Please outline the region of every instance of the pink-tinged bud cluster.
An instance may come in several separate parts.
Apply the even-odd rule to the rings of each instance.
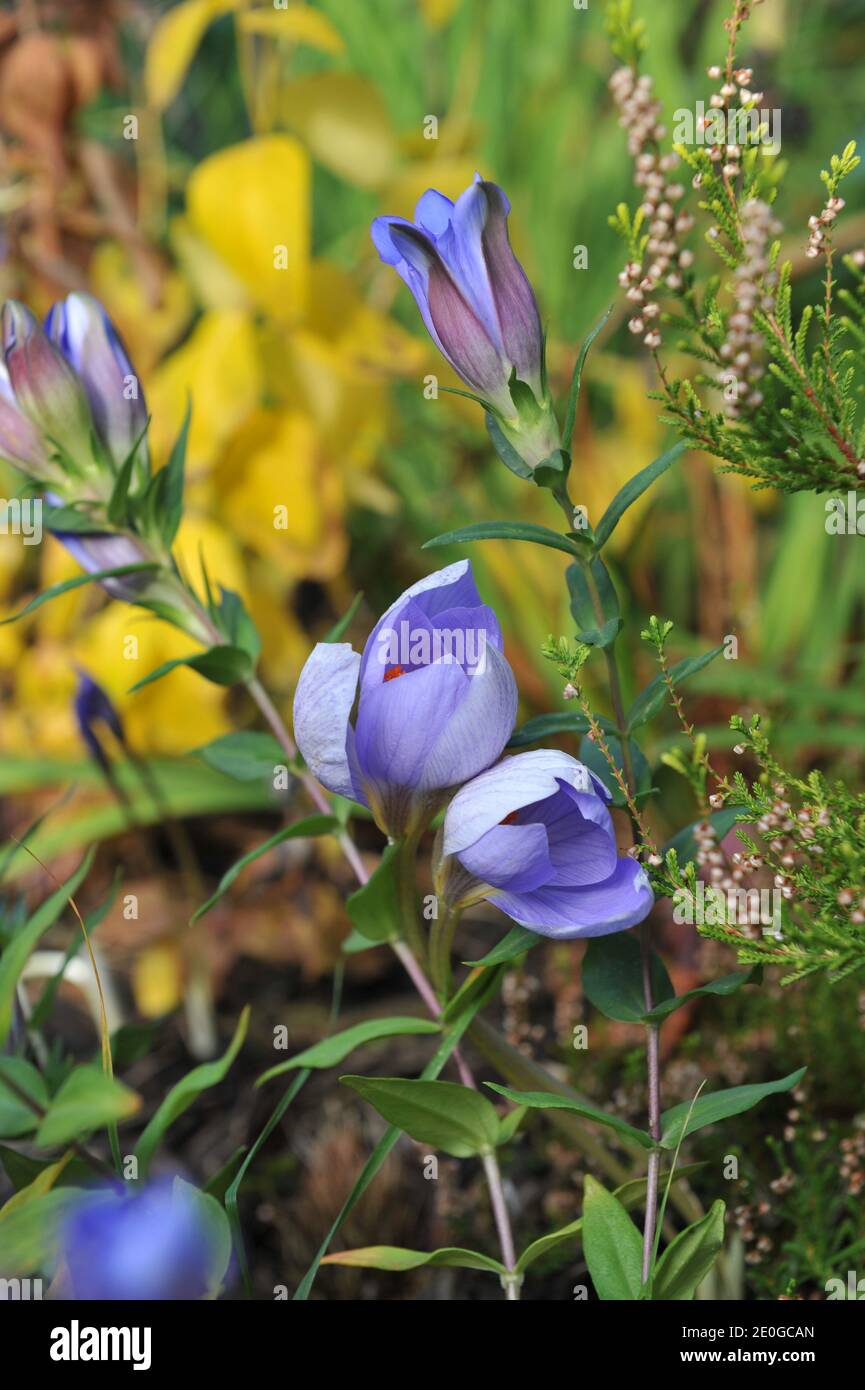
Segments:
[[[741,234],[745,256],[734,272],[734,291],[736,306],[729,320],[727,336],[719,352],[727,365],[718,378],[724,392],[726,413],[731,419],[739,418],[744,410],[757,408],[764,400],[757,384],[766,371],[762,356],[762,338],[754,326],[754,315],[757,310],[770,314],[775,306],[774,292],[777,285],[777,273],[770,268],[769,241],[780,233],[781,227],[767,203],[752,198],[741,208]]]

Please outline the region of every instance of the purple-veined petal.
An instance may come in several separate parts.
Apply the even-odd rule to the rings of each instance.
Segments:
[[[621,857],[611,877],[602,882],[583,888],[559,888],[544,886],[526,894],[499,892],[490,895],[489,900],[518,922],[541,935],[559,939],[601,936],[629,928],[644,920],[653,905],[653,894],[645,871],[637,862],[627,857]]]
[[[505,657],[491,646],[486,649],[485,667],[464,678],[468,687],[456,711],[452,714],[430,752],[424,768],[421,785],[425,788],[443,788],[457,785],[488,767],[499,757],[512,733],[516,717],[518,694],[514,675]]]
[[[464,785],[450,803],[444,823],[443,855],[458,854],[513,812],[558,793],[560,782],[581,789],[587,784],[588,770],[581,763],[564,753],[553,750],[538,750],[508,757]]]
[[[352,769],[354,736],[349,720],[356,692],[360,657],[347,643],[317,643],[301,671],[295,694],[293,710],[295,739],[310,771],[328,790],[365,804],[365,797]]]
[[[482,883],[487,883],[506,891],[520,893],[527,892],[549,882],[553,872],[548,850],[547,833],[542,825],[499,824],[461,854],[460,863]]]
[[[539,804],[527,807],[517,813],[518,823],[527,824],[538,822],[546,828],[553,874],[548,881],[552,886],[567,886],[586,885],[608,878],[615,868],[617,856],[615,835],[608,812],[598,798],[586,793],[578,793],[565,784],[556,795]],[[582,814],[582,806],[602,812],[603,819]],[[460,857],[465,863],[465,851]]]
[[[422,781],[431,750],[459,707],[472,683],[458,665],[438,664],[420,668],[376,686],[368,686],[362,691],[356,722],[356,753],[363,776],[372,783],[417,789],[422,786],[441,785]]]
[[[97,431],[118,467],[124,463],[130,451],[141,437],[147,422],[146,407],[137,377],[116,331],[98,301],[87,293],[73,293],[53,306],[46,320],[46,331],[78,373],[84,383]]]
[[[460,195],[455,204],[448,228],[437,239],[436,244],[442,259],[464,298],[481,322],[500,357],[507,355],[501,330],[496,302],[484,250],[485,228],[488,215],[488,202],[483,181],[476,175],[474,183]]]
[[[507,222],[510,205],[503,191],[496,184],[485,182],[480,185],[485,199],[486,213],[483,230],[483,251],[500,331],[504,354],[516,369],[518,377],[529,384],[539,399],[541,395],[542,328],[536,300],[530,284],[510,245]]]

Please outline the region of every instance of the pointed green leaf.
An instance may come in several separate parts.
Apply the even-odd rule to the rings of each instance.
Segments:
[[[128,1118],[138,1110],[141,1104],[140,1097],[115,1078],[103,1072],[98,1066],[86,1065],[74,1069],[54,1097],[38,1129],[35,1142],[42,1147],[50,1147],[86,1137],[95,1130]]]
[[[692,1300],[698,1286],[709,1272],[723,1246],[725,1203],[718,1198],[703,1218],[679,1233],[664,1252],[655,1269],[652,1287],[652,1301],[678,1300]]]
[[[131,686],[128,693],[134,693],[162,678],[179,666],[185,666],[195,671],[213,683],[228,686],[245,682],[254,672],[254,666],[248,653],[240,648],[227,645],[218,645],[202,652],[166,661]]]
[[[682,442],[678,442],[628,481],[612,500],[595,529],[595,545],[598,550],[607,542],[627,509],[685,452],[687,445]]]
[[[53,585],[39,594],[16,613],[0,621],[0,626],[16,621],[32,613],[44,604],[65,593],[87,584],[98,583],[106,579],[120,577],[147,571],[154,571],[160,568],[156,562],[137,562],[131,564],[105,569],[92,573],[81,574]]]
[[[346,909],[355,928],[366,941],[377,944],[394,939],[399,935],[400,921],[396,879],[396,866],[400,848],[396,842],[387,846],[378,865],[366,884],[349,896],[346,902]]]
[[[136,1145],[135,1153],[138,1158],[142,1177],[146,1174],[153,1156],[166,1131],[174,1121],[190,1107],[201,1092],[221,1082],[225,1077],[245,1039],[249,1018],[248,1005],[242,1012],[232,1040],[222,1058],[196,1066],[170,1090],[145,1128]]]
[[[537,524],[508,521],[493,521],[473,524],[438,536],[425,543],[423,549],[490,539],[521,540],[562,551],[572,557],[578,552],[574,542],[559,533]]]
[[[705,996],[725,996],[735,993],[746,984],[759,982],[762,977],[762,967],[757,965],[746,971],[735,972],[719,978],[704,985],[687,991],[680,995],[663,1000],[654,1007],[649,1013],[644,1015],[642,1022],[660,1023],[672,1013],[693,999]]]
[[[584,340],[575,364],[570,387],[562,439],[565,447],[570,450],[576,418],[583,370],[588,353],[594,341],[605,325],[609,318],[614,306],[611,304],[589,332]]]
[[[450,1082],[393,1078],[372,1078],[348,1075],[339,1078],[341,1082],[355,1090],[390,1123],[397,1126],[412,1138],[457,1157],[464,1157],[491,1152],[495,1147],[499,1132],[499,1117],[490,1102],[471,1088]]]
[[[588,1174],[585,1180],[582,1236],[584,1255],[598,1297],[603,1301],[639,1300],[641,1288],[642,1239],[639,1232],[620,1201]]]
[[[544,938],[522,926],[515,926],[488,953],[478,960],[467,961],[463,963],[473,967],[491,967],[514,959],[522,955]]]
[[[505,435],[496,419],[488,409],[485,416],[486,426],[493,446],[500,459],[513,473],[524,479],[531,479],[533,471],[531,467],[521,456]]]
[[[240,858],[223,876],[215,893],[197,909],[190,919],[190,925],[199,920],[222,898],[246,866],[263,856],[280,843],[290,839],[309,838],[334,832],[340,827],[335,817],[323,815],[315,815],[285,827]]]
[[[45,1081],[37,1069],[24,1058],[12,1056],[0,1056],[0,1135],[4,1138],[17,1138],[33,1132],[39,1124],[39,1110],[46,1110],[50,1101]],[[30,1105],[17,1094],[22,1093],[30,1099]],[[12,1086],[6,1084],[7,1077]]]
[[[297,1068],[323,1069],[339,1064],[356,1048],[369,1042],[394,1036],[440,1033],[441,1027],[435,1020],[409,1017],[390,1017],[369,1020],[326,1038],[301,1052],[292,1058],[269,1069],[257,1080],[256,1085],[261,1085],[276,1076]]]
[[[505,1266],[498,1261],[481,1253],[454,1247],[447,1247],[428,1253],[396,1247],[382,1246],[374,1246],[340,1252],[323,1257],[322,1264],[358,1268],[369,1268],[399,1272],[408,1271],[422,1266],[466,1268],[491,1272],[501,1276],[507,1273]]]
[[[804,1076],[806,1068],[802,1068],[774,1082],[749,1084],[701,1095],[693,1102],[684,1102],[663,1113],[661,1117],[662,1136],[660,1142],[663,1148],[674,1149],[681,1138],[718,1121],[749,1110],[767,1096],[792,1090]],[[691,1112],[685,1132],[684,1128],[689,1110]]]
[[[519,1091],[496,1083],[486,1082],[487,1086],[512,1101],[515,1105],[541,1109],[560,1109],[572,1112],[612,1129],[623,1137],[648,1149],[654,1147],[653,1140],[649,1134],[636,1128],[617,1116],[609,1114],[586,1102],[573,1100],[565,1096],[550,1092]]]
[[[646,1016],[642,971],[642,955],[639,941],[627,932],[589,939],[582,966],[582,982],[585,995],[594,1006],[607,1017],[621,1022],[643,1022]],[[674,997],[674,989],[664,964],[654,951],[651,959],[652,997],[657,1005]]]
[[[272,734],[254,731],[242,731],[221,736],[210,743],[193,750],[193,756],[199,757],[210,766],[239,781],[272,781],[275,767],[286,765],[286,755],[280,744]]]
[[[635,700],[626,716],[627,729],[629,733],[652,719],[660,710],[670,697],[663,677],[659,675],[653,679]],[[669,676],[675,686],[705,667],[725,650],[723,643],[713,649],[699,656],[684,659],[670,667]]]

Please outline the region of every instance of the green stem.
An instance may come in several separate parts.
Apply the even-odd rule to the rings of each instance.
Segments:
[[[395,871],[399,911],[404,937],[415,959],[426,969],[427,947],[420,924],[417,895],[416,868],[416,858],[421,832],[409,832],[400,843],[397,854]]]
[[[432,925],[430,937],[430,973],[432,981],[442,1002],[446,1002],[450,994],[451,986],[451,957],[454,938],[461,914],[458,909],[446,906],[440,918],[435,919]]]

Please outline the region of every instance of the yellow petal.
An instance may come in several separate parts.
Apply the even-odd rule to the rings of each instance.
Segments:
[[[173,101],[181,86],[207,28],[219,16],[236,8],[243,0],[186,0],[168,11],[158,21],[153,31],[146,54],[144,76],[145,90],[148,102],[159,110],[163,110]]]
[[[343,53],[345,45],[339,32],[327,17],[319,11],[300,3],[287,5],[283,8],[255,9],[246,12],[239,17],[239,27],[246,33],[266,36],[306,45],[332,55]]]
[[[97,247],[90,261],[89,275],[91,290],[103,304],[119,331],[137,371],[145,381],[164,354],[180,337],[194,311],[189,287],[182,276],[166,267],[160,279],[158,300],[153,302],[146,296],[139,275],[126,247],[116,242],[106,242]]]
[[[213,467],[224,444],[258,403],[261,387],[261,370],[255,333],[249,315],[236,311],[214,311],[204,314],[185,343],[159,366],[147,386],[147,400],[152,419],[151,443],[156,461],[164,461],[181,425],[189,397],[193,401],[187,463],[190,496],[194,500],[197,477],[205,476]]]
[[[386,107],[373,85],[358,74],[326,72],[306,76],[289,83],[283,90],[281,109],[286,124],[301,138],[317,161],[351,184],[373,188],[382,186],[393,174],[398,160],[398,144]]]
[[[244,284],[256,304],[279,318],[297,318],[306,304],[310,234],[309,161],[301,145],[290,136],[278,134],[249,140],[217,152],[195,167],[187,186],[187,210],[191,227],[210,244],[231,272]]]
[[[436,188],[454,201],[473,181],[477,166],[476,162],[468,157],[462,156],[449,159],[418,160],[400,172],[382,195],[381,204],[383,212],[412,219],[417,201],[428,188]]]
[[[145,1018],[157,1018],[165,1015],[177,1007],[183,996],[183,961],[178,945],[172,941],[164,941],[148,947],[138,953],[134,958],[131,979],[133,994],[138,1012]]]

